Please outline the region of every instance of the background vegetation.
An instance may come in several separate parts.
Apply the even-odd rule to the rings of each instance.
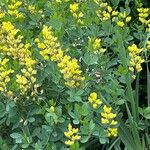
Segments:
[[[0,131],[0,150],[19,150],[23,149],[30,150],[96,150],[100,149],[107,150],[150,150],[150,73],[149,69],[150,63],[150,0],[144,0],[66,0],[1,0],[0,3]]]

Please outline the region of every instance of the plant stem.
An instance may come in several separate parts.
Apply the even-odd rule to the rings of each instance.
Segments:
[[[150,37],[150,33],[148,33],[146,39],[144,43],[144,48],[143,46],[145,57],[146,66],[147,74],[147,101],[149,107],[150,105],[150,72],[148,62],[147,50],[146,46],[148,41]]]

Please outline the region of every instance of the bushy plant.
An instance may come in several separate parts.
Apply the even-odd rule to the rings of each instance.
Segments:
[[[0,149],[5,150],[76,150],[93,150],[104,149],[109,150],[113,149],[118,150],[141,150],[150,149],[150,132],[149,128],[150,120],[150,73],[149,69],[150,53],[150,2],[146,0],[75,0],[1,0],[0,3],[0,127],[1,131],[0,138]]]

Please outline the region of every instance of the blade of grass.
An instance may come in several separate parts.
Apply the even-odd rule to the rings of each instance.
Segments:
[[[119,139],[118,137],[111,145],[108,149],[109,150],[111,150],[118,141]]]
[[[150,105],[150,72],[148,62],[147,50],[146,45],[147,45],[147,41],[148,41],[150,37],[150,33],[148,33],[146,39],[144,43],[144,48],[143,46],[145,57],[146,66],[147,74],[147,101],[149,107]]]
[[[126,104],[128,103],[125,103],[128,115],[129,119],[129,123],[130,123],[131,130],[133,137],[134,140],[136,144],[136,150],[142,150],[142,147],[140,139],[138,130],[136,122],[134,121],[129,109],[128,105]]]
[[[148,145],[147,148],[150,149],[150,138],[148,134],[146,132],[146,140]]]
[[[136,147],[136,145],[134,141],[131,133],[127,127],[125,126],[123,122],[121,122],[119,128],[118,127],[119,135],[119,136],[121,140],[127,148],[128,149],[130,150]]]
[[[146,65],[147,69],[147,94],[148,106],[150,106],[150,73],[148,63],[148,61]]]

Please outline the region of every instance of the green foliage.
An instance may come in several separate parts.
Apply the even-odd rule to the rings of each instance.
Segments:
[[[110,1],[106,0],[101,1],[97,0],[88,1],[84,0],[54,0],[50,1],[42,0],[26,0],[22,1],[16,0],[1,0],[0,3],[0,90],[0,127],[1,131],[0,138],[0,150],[83,150],[93,150],[102,149],[109,150],[113,149],[118,150],[124,149],[129,150],[139,150],[150,149],[150,73],[149,69],[150,55],[150,48],[148,48],[148,41],[150,42],[150,20],[147,16],[148,23],[144,23],[139,20],[139,15],[138,8],[147,8],[150,4],[148,0],[143,2],[140,0],[114,0]],[[18,50],[16,59],[11,55],[3,51],[5,48],[4,42],[9,39],[3,29],[3,23],[10,22],[15,28],[19,30],[15,37],[16,41],[18,36],[24,36],[18,43],[30,44],[31,59],[36,61],[32,69],[38,71],[35,75],[36,81],[31,84],[29,89],[22,95],[20,87],[17,81],[17,74],[22,74],[21,69],[28,69],[19,60],[19,54]],[[48,44],[57,45],[59,50],[63,50],[63,56],[71,56],[68,62],[73,69],[76,64],[69,63],[76,58],[79,70],[85,79],[80,82],[79,86],[72,87],[67,86],[63,71],[57,66],[62,60],[54,61],[51,59],[46,60],[40,53],[43,50],[35,40],[37,38],[44,43],[43,33],[42,33],[44,26],[51,27],[52,36],[55,40],[54,44],[48,40]],[[109,124],[103,124],[101,120],[101,115],[104,105],[111,107],[113,112],[116,115],[117,125],[113,127],[118,129],[117,137],[108,136],[108,132]],[[143,49],[139,55],[145,61],[141,63],[143,70],[139,72],[134,67],[134,71],[130,71],[129,67],[131,62],[131,58],[128,47],[135,43],[139,49]],[[79,129],[78,134],[81,138],[75,141],[71,146],[64,144],[69,138],[63,134],[68,131],[67,127],[69,123],[75,128]],[[97,93],[97,99],[103,101],[95,109],[88,99],[92,92]],[[9,77],[10,81],[5,85],[6,81],[3,77],[3,70],[11,69],[15,71]],[[70,5],[78,3],[77,12],[72,13]],[[15,43],[11,44],[11,39],[7,44],[11,52]],[[16,7],[13,11],[17,14],[10,14],[10,5]],[[10,60],[5,66],[1,61],[6,58]],[[112,10],[119,11],[117,15],[112,16]],[[19,7],[13,5],[18,2],[23,2]],[[132,17],[130,22],[125,21],[127,17]],[[122,19],[119,15],[120,13],[126,14]],[[119,25],[118,21],[123,21],[124,25]],[[103,2],[107,2],[107,8],[101,6],[106,4]],[[108,5],[111,11],[107,14]],[[4,83],[6,90],[1,89]],[[147,14],[150,16],[150,7]],[[12,95],[8,92],[12,90]],[[16,16],[22,15],[21,18]]]

